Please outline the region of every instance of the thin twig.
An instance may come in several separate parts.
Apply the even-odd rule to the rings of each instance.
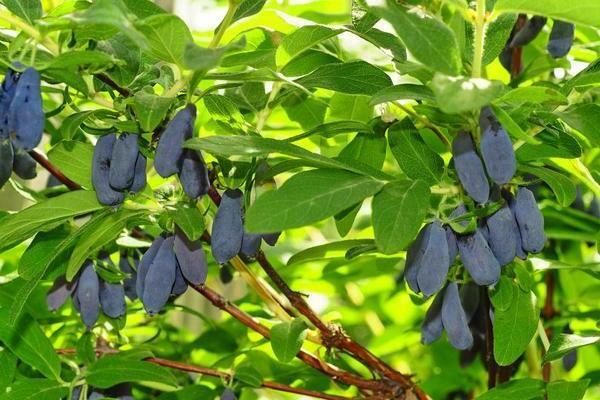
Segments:
[[[120,86],[115,82],[107,75],[103,73],[97,73],[99,74],[95,74],[96,78],[97,78],[108,86],[114,89],[115,90],[124,97],[129,97],[132,95],[130,89],[126,88]]]
[[[68,178],[42,154],[35,149],[33,149],[28,152],[31,157],[39,164],[43,167],[55,177],[62,183],[66,185],[70,190],[79,190],[83,188],[80,185],[73,181]]]
[[[255,259],[277,287],[297,310],[311,322],[321,333],[323,344],[330,348],[336,348],[348,353],[371,369],[376,371],[387,378],[402,385],[403,388],[409,388],[415,390],[415,394],[421,398],[425,399],[426,395],[416,386],[409,377],[397,371],[390,366],[361,345],[350,338],[339,326],[327,324],[321,320],[308,304],[300,293],[293,291],[268,260],[264,252],[260,251]],[[221,199],[219,193],[211,186],[208,195],[216,205],[220,204]]]
[[[155,357],[144,358],[144,361],[177,370],[194,373],[220,378],[229,382],[234,376],[231,374],[214,369]],[[270,381],[263,381],[260,387],[283,392],[298,394],[318,399],[333,400],[349,400],[349,398],[341,396],[327,394],[306,389],[293,387]],[[118,354],[118,350],[110,349],[95,348],[96,355],[113,354]],[[68,355],[77,353],[75,349],[68,348],[66,349],[58,349],[55,351],[59,354]]]

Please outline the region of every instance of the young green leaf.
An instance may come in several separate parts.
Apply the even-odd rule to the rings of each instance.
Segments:
[[[600,126],[600,106],[596,104],[581,104],[570,107],[562,112],[558,112],[557,115],[573,128],[579,131],[588,138],[591,144],[595,146],[600,146],[600,130],[598,130],[598,126]]]
[[[248,210],[246,214],[246,228],[251,232],[272,232],[304,226],[323,220],[374,194],[381,189],[383,183],[368,177],[341,170],[329,169],[318,169],[299,173],[284,183],[281,188],[264,193]]]
[[[134,360],[118,356],[106,356],[101,358],[89,367],[86,374],[86,380],[88,384],[98,388],[108,388],[124,382],[138,382],[142,381],[160,383],[173,387],[177,387],[177,382],[173,374],[167,369],[163,367],[143,361]]]
[[[391,126],[388,131],[388,139],[391,150],[402,171],[411,179],[420,179],[430,185],[439,182],[444,172],[444,162],[442,158],[425,144],[414,124],[407,117]]]
[[[428,186],[423,180],[417,180],[410,182],[405,181],[399,182],[393,182],[386,185],[381,192],[374,197],[372,208],[372,220],[376,243],[383,253],[390,254],[395,253],[406,248],[416,236],[427,213],[429,207],[430,191]]]
[[[333,64],[323,65],[308,75],[301,78],[295,82],[307,88],[321,88],[349,94],[358,94],[371,95],[383,89],[392,85],[391,79],[384,71],[377,67],[364,61],[355,61],[342,64]]]
[[[46,400],[44,399],[52,400],[65,399],[69,393],[69,387],[54,380],[38,378],[28,378],[26,379],[19,379],[11,386],[11,390],[8,392],[0,395],[0,400]]]
[[[431,86],[438,104],[443,112],[450,114],[454,114],[477,110],[490,103],[502,93],[504,89],[504,85],[498,81],[491,81],[479,78],[452,77],[437,73],[434,77]]]
[[[307,327],[303,320],[299,318],[292,320],[294,321],[280,323],[271,327],[271,346],[275,354],[279,361],[287,363],[293,360],[296,355],[300,350],[307,332],[306,331]]]
[[[575,200],[576,190],[574,183],[569,178],[562,174],[553,170],[547,168],[530,166],[531,165],[520,165],[518,170],[538,176],[541,179],[548,184],[554,193],[560,205],[567,207],[569,205]]]
[[[513,283],[513,296],[511,305],[505,310],[497,309],[494,315],[493,334],[494,332],[494,358],[499,365],[509,365],[515,361],[524,351],[536,332],[539,316],[539,311],[535,302],[535,295],[531,292],[525,292]]]
[[[547,386],[547,400],[582,400],[590,383],[590,379],[583,379],[579,381],[570,382],[561,380],[549,382]]]
[[[0,310],[0,343],[9,349],[21,360],[38,371],[46,377],[50,379],[60,379],[61,363],[51,343],[38,324],[33,318],[26,316],[17,320],[14,326],[10,320],[9,310],[5,308]]]
[[[459,50],[457,41],[453,31],[441,21],[418,8],[409,9],[393,0],[386,0],[386,7],[371,7],[370,11],[391,23],[394,28],[411,54],[420,62],[433,70],[449,75],[456,75],[460,74],[461,64]]]
[[[566,334],[560,333],[553,337],[548,350],[543,360],[545,362],[550,362],[558,359],[570,352],[578,348],[599,343],[600,343],[600,336],[581,336],[573,334]]]
[[[530,400],[542,398],[544,394],[545,383],[540,380],[527,378],[523,379],[517,379],[501,384],[477,397],[477,400],[504,400],[509,399]]]
[[[92,189],[91,176],[91,170],[94,147],[89,143],[67,140],[63,140],[55,145],[48,153],[49,160],[64,173],[67,177],[85,188]]]
[[[153,56],[165,61],[179,65],[183,65],[184,50],[187,44],[193,41],[192,36],[186,24],[177,16],[170,14],[157,14],[144,19],[135,24],[136,28],[145,35],[149,45],[150,52]]]
[[[498,0],[494,7],[494,11],[500,13],[504,12],[540,15],[579,24],[587,25],[595,27],[600,27],[600,3],[595,0],[580,0],[575,4],[570,4],[563,0]]]
[[[74,191],[57,196],[36,204],[21,211],[3,218],[0,228],[0,248],[5,249],[13,247],[17,244],[30,237],[37,232],[50,230],[67,220],[76,216],[87,214],[102,208],[98,202],[95,193],[90,191]]]

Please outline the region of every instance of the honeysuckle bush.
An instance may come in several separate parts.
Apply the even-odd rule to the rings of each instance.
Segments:
[[[239,0],[194,4],[206,25],[193,32],[183,20],[148,0],[53,1],[2,0],[0,51],[4,81],[0,95],[0,140],[4,203],[27,204],[2,210],[0,228],[0,399],[120,398],[201,399],[315,398],[332,399],[530,399],[571,400],[600,398],[599,320],[600,150],[599,57],[600,3],[596,0],[444,0],[396,0],[310,1]]]

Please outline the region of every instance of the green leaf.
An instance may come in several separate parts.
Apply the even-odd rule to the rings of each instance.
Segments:
[[[97,67],[103,67],[114,63],[115,61],[112,56],[104,52],[92,50],[83,50],[79,51],[72,51],[63,53],[52,59],[46,68],[58,68],[56,69],[64,68],[77,67],[87,65],[93,65]]]
[[[538,177],[548,184],[556,196],[558,203],[565,207],[570,205],[575,200],[576,194],[576,189],[571,179],[560,173],[547,168],[528,166],[530,165],[519,165],[519,170],[532,174]]]
[[[313,261],[321,260],[334,257],[344,257],[347,250],[362,245],[370,245],[374,243],[374,241],[370,239],[352,239],[326,243],[326,244],[316,246],[305,249],[295,254],[287,260],[287,266],[295,265]]]
[[[193,241],[198,240],[204,231],[205,227],[205,223],[203,215],[197,207],[187,207],[179,203],[174,211],[169,212],[175,223],[185,234],[189,240]]]
[[[338,233],[341,237],[345,237],[349,233],[360,210],[362,205],[362,201],[354,206],[342,211],[334,216],[336,227]]]
[[[235,369],[235,378],[240,381],[249,386],[257,388],[261,386],[263,382],[263,377],[261,373],[254,367],[248,362],[244,362]]]
[[[56,260],[56,256],[55,252],[59,244],[67,237],[69,232],[61,227],[59,227],[51,231],[38,233],[27,249],[20,258],[18,268],[19,276],[26,280],[30,280],[39,275],[39,271],[43,270],[49,263],[49,260]]]
[[[598,128],[600,125],[600,105],[588,103],[590,104],[581,104],[570,107],[566,111],[556,113],[560,118],[573,128],[579,131],[588,138],[593,146],[600,146],[600,131]]]
[[[371,98],[370,104],[373,105],[400,100],[424,100],[434,102],[434,97],[433,93],[427,86],[412,84],[401,84],[385,88],[374,94]]]
[[[175,98],[166,97],[155,95],[151,89],[149,90],[141,90],[135,93],[132,106],[138,122],[143,131],[148,132],[152,132],[161,122],[165,117],[171,106]]]
[[[544,389],[545,383],[540,380],[526,378],[524,379],[518,379],[503,383],[477,397],[477,400],[506,400],[510,399],[529,400],[542,398],[544,394]]]
[[[373,106],[369,104],[370,97],[362,95],[351,95],[337,92],[329,99],[329,112],[327,116],[327,120],[339,120],[358,121],[366,123],[372,119],[373,115]]]
[[[221,64],[221,60],[226,53],[235,50],[239,50],[244,47],[244,43],[240,41],[239,43],[233,43],[227,46],[216,48],[207,48],[199,46],[192,42],[188,42],[184,50],[183,59],[183,63],[186,68],[201,71],[207,71],[217,67]]]
[[[409,9],[399,4],[394,0],[386,0],[386,7],[373,7],[369,9],[376,15],[389,21],[400,37],[404,44],[416,60],[435,71],[441,72],[448,75],[458,75],[461,68],[460,54],[458,44],[453,31],[441,21],[416,7]]]
[[[581,336],[573,334],[567,334],[559,333],[553,337],[548,350],[544,357],[543,361],[548,362],[559,359],[570,352],[578,348],[598,343],[600,343],[600,336]]]
[[[522,354],[533,337],[537,328],[539,317],[539,311],[536,306],[536,302],[535,295],[531,292],[525,292],[513,283],[513,296],[511,306],[505,310],[496,310],[494,317],[493,331],[494,337],[494,356],[497,363],[502,366],[511,364]]]
[[[345,31],[342,29],[335,29],[320,25],[308,25],[301,27],[283,39],[276,52],[276,63],[279,68],[284,67],[291,59],[321,42]]]
[[[495,309],[502,311],[506,311],[512,303],[513,297],[513,290],[514,286],[510,278],[505,276],[501,276],[499,281],[490,292],[490,299]]]
[[[30,237],[37,232],[50,230],[73,217],[90,213],[102,208],[102,205],[98,203],[94,192],[86,191],[73,191],[49,199],[29,207],[17,213],[9,215],[3,218],[0,228],[0,247],[4,250],[12,247]]]
[[[17,359],[13,353],[7,348],[0,349],[0,392],[4,392],[5,389],[12,383],[16,373],[17,367]]]
[[[390,179],[389,175],[380,172],[371,168],[365,168],[365,166],[357,163],[350,164],[342,161],[329,158],[313,153],[295,145],[274,139],[251,136],[214,136],[205,138],[194,138],[187,141],[184,146],[185,147],[225,156],[231,156],[235,155],[240,156],[254,157],[265,156],[271,153],[278,153],[302,159],[307,161],[307,165],[318,167],[342,169],[384,180]]]
[[[285,183],[281,188],[264,193],[248,210],[246,214],[246,228],[251,232],[274,232],[308,225],[320,221],[337,213],[366,198],[371,196],[381,189],[383,183],[368,177],[341,170],[329,169],[317,169],[296,174]]]
[[[405,119],[392,125],[388,130],[388,139],[391,150],[399,165],[403,172],[410,178],[415,180],[422,179],[426,184],[432,185],[439,182],[444,172],[444,162],[442,158],[425,144],[418,131],[409,118]]]
[[[521,161],[528,161],[530,160],[537,161],[542,158],[548,158],[552,157],[569,159],[574,158],[578,158],[582,153],[581,147],[576,139],[562,129],[552,129],[548,128],[537,134],[535,138],[542,143],[536,145],[527,143],[520,147],[516,152],[517,158]]]
[[[69,393],[69,388],[63,384],[53,380],[37,378],[38,379],[21,379],[15,382],[11,387],[10,392],[0,395],[0,400],[58,400],[66,398]]]
[[[122,208],[117,211],[108,214],[104,213],[96,217],[93,224],[97,225],[97,229],[81,234],[78,241],[73,250],[67,266],[66,275],[66,280],[71,281],[76,275],[86,259],[107,244],[115,240],[131,220],[142,217],[146,211],[134,211]]]
[[[129,10],[133,13],[139,18],[144,18],[152,15],[166,12],[165,10],[151,0],[123,0],[123,2]]]
[[[68,18],[75,22],[74,29],[79,40],[90,39],[101,40],[110,38],[120,33],[124,34],[141,48],[146,48],[147,44],[144,35],[135,29],[127,16],[128,10],[121,1],[109,0],[95,0],[84,12],[75,14]]]
[[[344,147],[338,156],[338,159],[347,160],[350,164],[351,160],[357,160],[378,170],[382,168],[386,155],[386,150],[387,146],[384,134],[362,133],[358,133],[350,143]]]
[[[504,12],[532,14],[545,16],[578,24],[600,27],[600,3],[595,0],[580,0],[576,3],[570,3],[564,0],[498,0],[494,8],[494,12]]]
[[[591,379],[584,379],[582,380],[573,382],[563,381],[553,381],[548,383],[547,388],[547,400],[581,400],[584,396]]]
[[[36,369],[47,378],[54,379],[60,379],[61,366],[60,361],[54,349],[42,330],[35,320],[28,316],[21,317],[13,326],[11,323],[8,309],[0,309],[0,342],[21,360],[30,366]]]
[[[235,103],[230,99],[222,95],[211,94],[204,97],[204,103],[207,110],[216,121],[220,121],[235,126],[241,130],[245,122],[244,118]]]
[[[540,86],[529,86],[525,87],[518,87],[511,90],[506,93],[498,99],[498,102],[502,102],[517,106],[527,103],[540,104],[544,104],[556,106],[568,104],[568,100],[563,94],[556,90],[551,88]]]
[[[89,367],[86,376],[87,383],[95,387],[103,389],[111,387],[124,382],[151,382],[160,383],[177,388],[177,382],[175,377],[168,369],[148,362],[135,360],[118,356],[106,356],[101,358]]]
[[[236,10],[233,20],[234,21],[251,16],[258,13],[262,8],[266,2],[266,0],[243,0]]]
[[[286,142],[294,142],[315,135],[326,137],[326,138],[335,136],[339,134],[363,132],[372,133],[371,127],[361,122],[355,121],[338,121],[322,124],[301,134],[286,139]]]
[[[94,148],[94,146],[89,143],[71,140],[63,140],[55,145],[48,153],[48,159],[62,172],[70,179],[85,188],[92,188],[91,176],[92,174],[91,170]]]
[[[177,16],[170,14],[157,14],[144,19],[135,24],[136,28],[145,35],[148,42],[150,52],[153,56],[165,61],[179,65],[183,65],[184,50],[187,44],[193,41],[192,36],[186,24]]]
[[[384,71],[373,65],[363,61],[354,61],[342,64],[330,64],[321,66],[308,75],[298,79],[297,83],[307,88],[321,88],[349,94],[360,94],[371,95],[382,89],[392,85],[391,79]]]
[[[495,115],[503,127],[505,128],[509,135],[516,139],[521,140],[527,143],[534,144],[540,144],[541,141],[523,131],[521,128],[504,109],[501,108],[492,104],[491,107]]]
[[[300,350],[307,333],[307,327],[304,321],[299,318],[297,318],[291,321],[280,323],[271,327],[271,347],[278,360],[285,363],[292,361]]]
[[[424,181],[416,180],[412,182],[395,182],[389,183],[374,197],[372,207],[372,222],[377,246],[386,254],[392,254],[404,249],[416,236],[429,208],[430,192],[428,185]]]
[[[394,61],[406,61],[407,57],[407,51],[403,44],[396,35],[388,32],[382,31],[376,28],[373,28],[366,32],[360,32],[349,29],[348,31],[371,43],[372,44],[381,49],[385,49],[390,51]]]
[[[477,110],[486,105],[503,93],[504,85],[499,81],[491,81],[479,78],[451,77],[437,73],[434,77],[431,86],[441,110],[446,113],[451,114],[455,114]]]
[[[25,21],[30,24],[34,24],[36,20],[42,17],[43,10],[42,9],[42,5],[40,0],[3,0],[2,2],[5,7],[11,12]]]
[[[505,46],[518,16],[514,14],[506,14],[500,16],[491,23],[489,25],[486,31],[482,63],[485,65],[489,64],[495,60],[500,54]]]

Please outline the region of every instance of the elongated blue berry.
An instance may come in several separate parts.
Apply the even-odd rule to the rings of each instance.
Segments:
[[[134,169],[134,177],[131,185],[128,190],[133,193],[136,193],[144,189],[147,181],[146,176],[146,168],[147,162],[146,158],[142,153],[138,153]]]
[[[446,277],[450,264],[448,246],[446,236],[446,232],[438,221],[435,221],[430,224],[429,233],[426,241],[424,240],[421,246],[421,256],[419,262],[419,269],[417,273],[417,278],[418,286],[426,298],[440,290],[446,281]]]
[[[575,26],[571,23],[557,20],[554,20],[553,26],[551,31],[547,49],[551,56],[555,58],[560,58],[566,56],[570,50],[573,43]]]
[[[181,184],[187,196],[193,199],[196,199],[206,194],[210,186],[207,168],[201,156],[198,152],[187,149],[184,152],[179,177]]]
[[[166,238],[162,243],[147,272],[144,282],[142,301],[146,310],[150,315],[154,315],[160,312],[169,299],[175,281],[176,275],[177,262],[173,250],[174,236]]]
[[[167,125],[159,140],[156,150],[154,162],[154,167],[159,175],[166,178],[176,173],[180,172],[182,164],[182,157],[184,150],[182,146],[184,141],[192,137],[196,114],[196,109],[194,105],[190,104],[178,112],[172,120]]]
[[[469,328],[467,318],[460,300],[457,283],[451,281],[444,291],[444,295],[442,307],[442,320],[443,326],[446,331],[448,339],[452,346],[459,350],[464,350],[470,348],[473,344],[473,338]]]
[[[112,283],[106,282],[100,279],[100,289],[99,293],[102,310],[106,315],[112,318],[118,318],[124,315],[126,310],[125,299],[125,293],[123,285],[120,283]]]
[[[534,40],[538,35],[546,24],[547,18],[540,16],[534,16],[529,19],[521,29],[515,34],[510,43],[510,47],[522,47],[528,44]]]
[[[489,185],[482,162],[477,154],[470,134],[461,131],[455,138],[452,144],[452,151],[455,169],[462,185],[469,196],[478,203],[483,204],[489,199]]]
[[[121,192],[114,190],[109,183],[109,173],[111,165],[113,146],[115,142],[116,138],[115,134],[109,134],[99,138],[94,149],[92,169],[92,183],[99,202],[105,205],[115,206],[123,202],[125,196]]]
[[[155,239],[150,247],[144,254],[138,266],[137,273],[136,290],[138,299],[143,299],[144,285],[147,273],[149,269],[165,238],[160,236]]]
[[[25,179],[34,179],[37,175],[36,169],[37,163],[27,152],[20,148],[17,147],[13,149],[14,154],[13,163],[13,170],[20,178]],[[5,160],[0,160],[1,163]]]
[[[444,294],[444,290],[443,292],[438,293],[426,313],[425,318],[421,326],[421,343],[427,345],[437,340],[441,336],[443,331],[442,314],[442,305]]]
[[[495,257],[501,265],[505,265],[513,261],[516,255],[517,241],[516,233],[518,229],[513,213],[507,205],[505,205],[492,215],[488,217],[486,222],[489,234],[488,242]]]
[[[122,134],[114,141],[109,172],[109,182],[111,187],[116,190],[121,191],[129,188],[133,183],[135,172],[135,167],[138,157],[139,148],[138,147],[138,137],[134,134]]]
[[[39,144],[43,133],[45,121],[45,116],[43,111],[40,84],[40,75],[34,68],[27,68],[20,76],[16,85],[16,89],[8,111],[9,128],[15,135],[15,140],[19,146],[27,150],[31,150]]]
[[[211,248],[214,257],[218,263],[222,264],[228,261],[239,253],[241,248],[244,233],[242,208],[243,206],[243,193],[238,189],[229,189],[224,192],[217,212],[213,221]]]
[[[98,319],[100,306],[99,291],[99,279],[94,269],[92,262],[88,260],[83,266],[78,279],[76,292],[81,318],[88,329],[91,329]]]
[[[499,185],[507,184],[513,177],[516,170],[516,159],[511,140],[507,133],[497,120],[490,109],[486,108],[482,114],[481,120],[482,136],[480,146],[483,160],[488,174],[493,181]]]
[[[514,209],[515,216],[521,235],[522,246],[525,251],[533,253],[539,253],[543,248],[545,243],[544,224],[544,219],[538,207],[533,193],[528,188],[520,187],[515,198]]]
[[[208,267],[205,253],[200,242],[198,241],[190,241],[183,232],[178,231],[175,236],[173,248],[182,274],[186,280],[195,285],[200,285],[205,283],[207,277]]]
[[[473,279],[478,285],[485,286],[491,285],[497,282],[500,276],[500,265],[481,232],[478,230],[470,234],[461,236],[457,238],[460,257],[463,264]]]

